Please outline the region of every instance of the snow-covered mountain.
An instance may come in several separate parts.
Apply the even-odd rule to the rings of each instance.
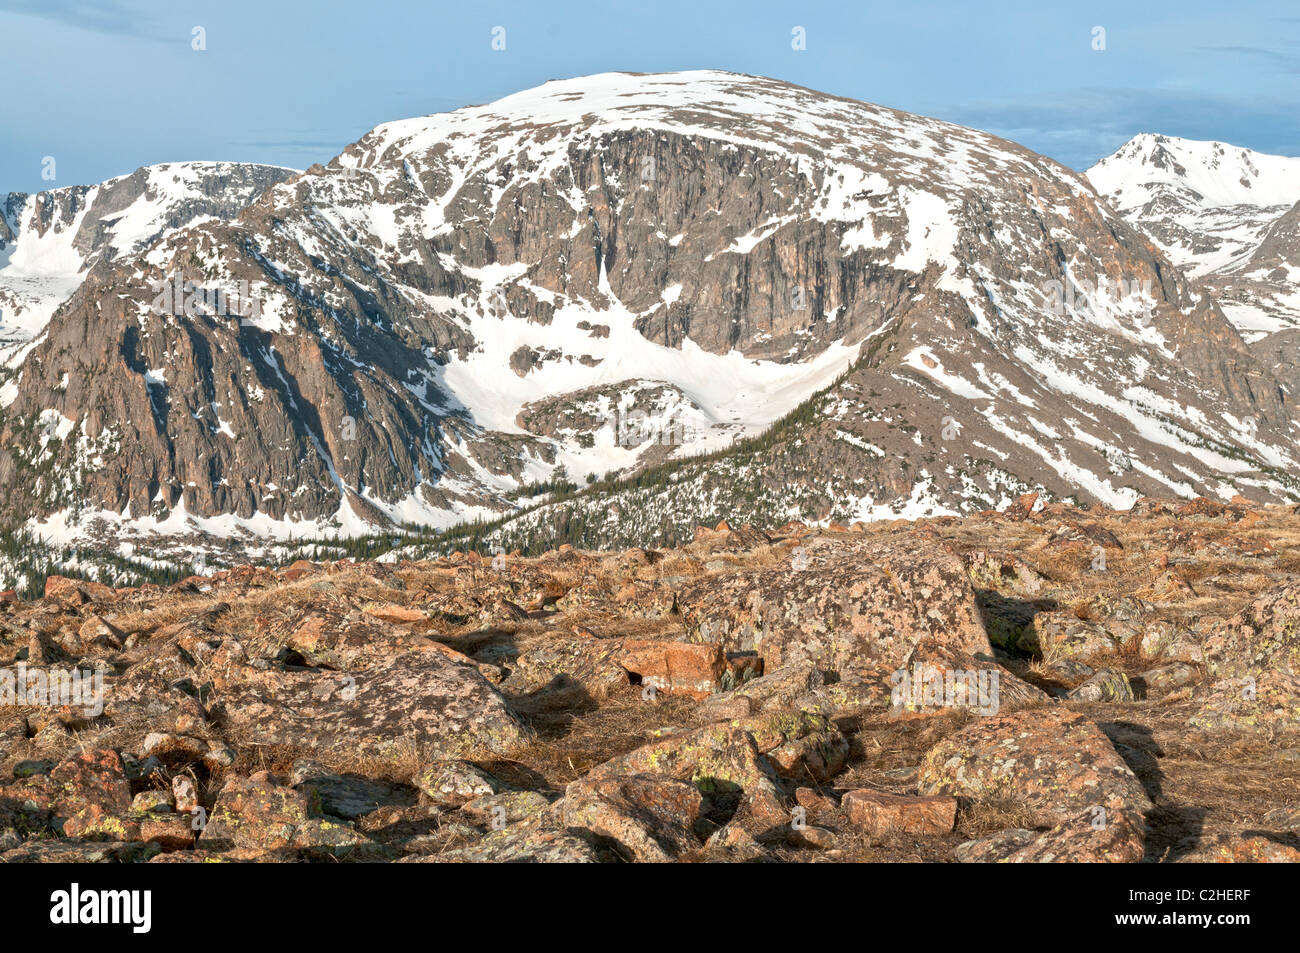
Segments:
[[[1293,262],[1300,261],[1300,248],[1290,241],[1284,216],[1294,223],[1300,201],[1300,158],[1268,155],[1223,143],[1140,134],[1086,172],[1090,181],[1126,219],[1142,228],[1174,262],[1212,287],[1223,311],[1250,342],[1300,326],[1300,271]]]
[[[0,474],[9,519],[58,538],[99,529],[275,535],[412,523],[435,526],[509,513],[539,499],[540,485],[676,461],[675,475],[633,508],[593,494],[588,510],[534,510],[530,520],[581,519],[608,538],[652,539],[709,517],[851,519],[986,509],[1029,489],[1123,506],[1144,494],[1285,496],[1297,492],[1300,440],[1294,396],[1253,356],[1215,303],[1075,173],[1020,146],[974,130],[756,77],[709,72],[604,75],[549,83],[489,105],[381,125],[329,163],[269,188],[231,219],[198,221],[92,270],[1,393]]]
[[[96,185],[55,188],[32,196],[24,193],[0,194],[0,350],[9,362],[22,347],[43,330],[55,310],[69,298],[95,264],[138,253],[169,231],[212,218],[226,219],[232,217],[271,184],[298,174],[293,170],[254,164],[219,162],[192,162],[155,165]]]
[[[1300,158],[1268,155],[1218,142],[1204,142],[1143,133],[1087,171],[1088,178],[1124,217],[1144,231],[1174,262],[1199,279],[1260,360],[1293,395],[1300,395]]]

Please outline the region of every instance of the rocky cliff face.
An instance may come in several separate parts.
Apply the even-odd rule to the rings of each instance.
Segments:
[[[243,163],[192,162],[163,164],[142,169],[97,185],[54,188],[36,195],[9,193],[0,196],[0,341],[9,364],[22,357],[22,345],[39,333],[57,308],[66,301],[95,264],[140,253],[169,231],[212,218],[231,219],[268,186],[296,174],[293,170]]]
[[[684,469],[674,497],[658,500],[678,524],[731,508],[852,517],[985,509],[1029,488],[1124,506],[1143,493],[1279,496],[1293,491],[1299,453],[1293,399],[1220,312],[1149,239],[1104,204],[1084,178],[1019,146],[972,130],[758,78],[710,72],[655,75],[614,74],[555,83],[481,107],[380,126],[326,165],[270,188],[230,221],[210,220],[165,235],[144,252],[98,263],[5,388],[0,464],[9,518],[155,529],[269,533],[414,522],[437,526],[511,510],[534,481],[589,476],[725,448],[787,416],[780,440]]]

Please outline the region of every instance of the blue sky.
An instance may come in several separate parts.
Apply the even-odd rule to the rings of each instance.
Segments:
[[[1300,154],[1300,5],[1293,2],[1091,2],[1084,4],[941,2],[837,3],[692,0],[473,2],[330,0],[0,0],[6,81],[0,107],[0,193],[98,181],[155,162],[194,159],[261,161],[301,168],[328,159],[380,122],[484,102],[547,80],[610,70],[653,71],[709,67],[763,75],[993,131],[1081,170],[1140,131],[1223,140],[1268,152]],[[791,30],[800,25],[806,31],[807,49],[792,50]],[[55,182],[41,179],[44,157],[55,157]],[[490,47],[495,26],[505,26],[506,50]],[[191,49],[194,27],[205,29],[206,51]],[[1105,51],[1093,50],[1093,29],[1105,28]]]

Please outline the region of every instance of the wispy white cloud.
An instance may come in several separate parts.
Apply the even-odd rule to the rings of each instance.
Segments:
[[[0,11],[38,18],[89,31],[150,39],[162,39],[153,28],[148,14],[118,0],[0,0]]]
[[[939,113],[943,118],[989,131],[1020,143],[1080,171],[1087,168],[1140,132],[1153,132],[1195,139],[1215,139],[1269,153],[1300,156],[1300,118],[1291,99],[1244,98],[1193,91],[1120,88],[1081,88],[1019,101],[1009,100],[953,105]]]

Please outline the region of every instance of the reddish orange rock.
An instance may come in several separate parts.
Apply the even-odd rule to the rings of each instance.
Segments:
[[[957,802],[955,797],[939,795],[927,796],[906,796],[868,789],[860,789],[845,793],[840,805],[851,821],[875,837],[898,833],[918,835],[939,835],[951,832],[955,825]]]
[[[195,840],[194,819],[189,814],[165,814],[147,818],[140,823],[140,839],[146,842],[156,843],[165,851],[186,850],[192,848]]]
[[[318,571],[319,567],[315,564],[307,560],[297,560],[287,567],[281,572],[281,578],[286,581],[296,581],[304,576]]]
[[[44,592],[45,599],[71,600],[80,603],[116,599],[116,593],[112,588],[101,583],[84,580],[80,580],[54,575],[46,578]]]
[[[810,811],[830,812],[835,810],[837,806],[833,800],[808,787],[798,787],[795,793],[795,801],[801,806]]]
[[[288,638],[288,644],[293,648],[301,652],[309,652],[314,651],[325,634],[326,622],[323,616],[316,614],[308,615],[293,631]],[[263,620],[259,619],[259,627]]]
[[[731,673],[733,683],[737,685],[762,675],[764,671],[763,659],[755,653],[731,653],[726,655],[726,668]]]
[[[1193,851],[1179,858],[1179,862],[1208,863],[1300,863],[1300,850],[1282,841],[1262,834],[1233,832],[1218,835],[1210,838]]]
[[[668,693],[685,694],[700,700],[716,692],[728,663],[721,647],[715,645],[646,640],[627,640],[615,661],[627,671],[640,676],[642,683],[654,686],[656,690]]]
[[[1012,519],[1021,520],[1028,518],[1033,512],[1034,508],[1038,501],[1039,496],[1035,491],[1018,497],[1008,508],[1006,512],[1007,517]]]
[[[45,599],[63,598],[80,594],[78,581],[65,577],[53,575],[45,578],[44,595]]]
[[[1176,514],[1180,516],[1204,516],[1215,517],[1222,516],[1228,508],[1223,504],[1204,497],[1197,497],[1177,507]]]
[[[367,606],[361,611],[370,616],[391,623],[407,625],[429,621],[429,616],[427,612],[419,608],[390,603]]]

